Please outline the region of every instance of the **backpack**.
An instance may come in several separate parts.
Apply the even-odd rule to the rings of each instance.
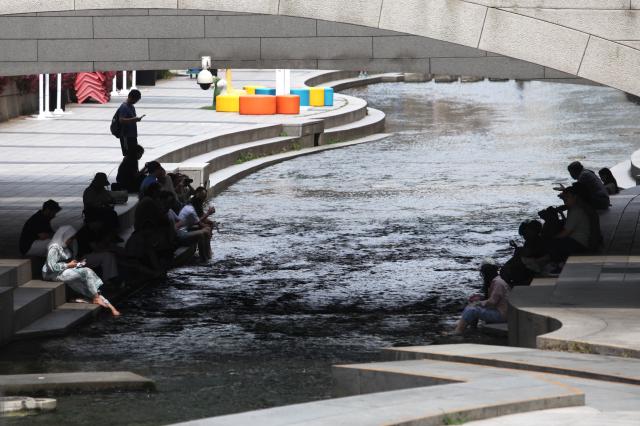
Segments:
[[[111,133],[114,137],[119,138],[121,138],[122,134],[121,124],[119,120],[119,118],[118,111],[116,111],[111,121],[110,128]]]

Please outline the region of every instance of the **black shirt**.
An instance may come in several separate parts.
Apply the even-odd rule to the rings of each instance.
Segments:
[[[128,192],[133,193],[138,192],[142,181],[142,176],[139,172],[138,167],[138,161],[132,158],[124,157],[118,169],[116,181],[125,188]]]
[[[34,241],[38,239],[38,234],[43,233],[49,233],[53,235],[53,229],[51,228],[50,219],[44,216],[44,215],[41,209],[29,218],[23,227],[20,237],[19,243],[19,247],[22,254],[25,255],[29,250]]]

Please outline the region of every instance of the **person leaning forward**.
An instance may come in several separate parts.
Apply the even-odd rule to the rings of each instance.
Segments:
[[[128,151],[135,148],[138,144],[137,137],[137,122],[141,121],[144,116],[145,115],[138,117],[134,106],[141,98],[141,94],[139,90],[134,89],[129,92],[126,102],[122,103],[118,109],[117,113],[121,127],[120,140],[122,155],[126,156]]]
[[[61,209],[58,203],[53,200],[49,200],[43,203],[42,209],[37,212],[28,219],[22,230],[19,241],[19,248],[21,253],[25,256],[46,257],[48,246],[54,233],[50,222]]]

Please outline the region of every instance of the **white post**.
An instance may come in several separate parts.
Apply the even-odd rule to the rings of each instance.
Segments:
[[[137,84],[137,72],[138,71],[134,70],[132,72],[132,82],[131,89],[137,89],[136,82]]]
[[[127,87],[127,71],[123,69],[122,74],[123,80],[121,94],[123,95],[127,95],[128,92]]]
[[[38,118],[41,119],[45,118],[44,111],[44,98],[43,100],[44,94],[44,85],[43,74],[39,74],[39,111]]]
[[[290,69],[286,69],[284,75],[284,91],[287,96],[290,92],[291,88],[291,71]]]
[[[276,69],[275,74],[276,91],[276,95],[283,95],[287,94],[284,90],[284,71],[286,70],[280,69]]]
[[[62,74],[58,72],[57,76],[56,97],[56,109],[54,110],[54,114],[60,115],[64,113],[61,107],[61,101],[62,91],[61,93],[62,85]]]
[[[119,94],[117,90],[117,73],[115,73],[112,80],[112,90],[110,94],[112,97],[120,95]]]
[[[46,117],[51,117],[52,115],[50,109],[50,83],[49,74],[45,74],[45,111],[44,113]]]

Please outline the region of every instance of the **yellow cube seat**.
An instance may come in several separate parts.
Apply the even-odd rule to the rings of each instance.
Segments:
[[[314,87],[309,89],[310,91],[310,105],[313,106],[324,106],[325,104],[325,88],[323,87]]]
[[[240,95],[236,94],[221,94],[216,97],[216,112],[239,112],[239,99]]]

